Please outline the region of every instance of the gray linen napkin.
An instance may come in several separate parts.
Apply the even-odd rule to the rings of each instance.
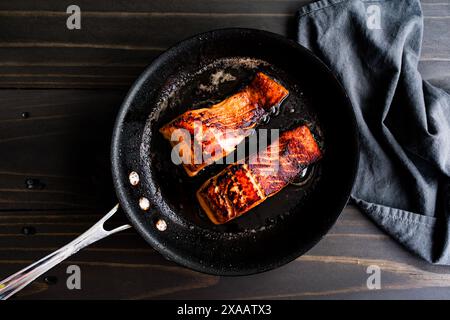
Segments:
[[[413,252],[430,262],[450,265],[450,227],[449,223],[450,205],[450,94],[425,82],[418,71],[423,27],[422,11],[419,0],[364,1],[358,0],[325,0],[306,5],[299,10],[297,41],[317,54],[336,74],[348,92],[357,117],[361,143],[360,164],[352,197],[357,206],[385,231]]]

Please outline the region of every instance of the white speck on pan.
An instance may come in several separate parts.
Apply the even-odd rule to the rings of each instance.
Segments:
[[[241,68],[248,69],[252,70],[264,65],[268,65],[268,63],[264,61],[256,59],[236,57],[237,58],[226,58],[217,60],[213,63],[205,66],[196,73],[199,74],[207,70],[214,68],[221,68],[211,75],[209,84],[200,84],[198,88],[199,90],[208,92],[210,93],[215,91],[221,83],[232,81],[236,80],[236,77],[229,73],[224,70],[228,68],[237,69]]]
[[[162,91],[160,99],[152,110],[149,116],[149,119],[158,120],[161,113],[163,112],[173,104],[173,100],[177,98],[178,91],[189,81],[205,72],[214,68],[218,70],[210,76],[210,83],[206,84],[200,84],[198,88],[200,91],[212,92],[217,88],[219,84],[228,81],[233,81],[237,79],[231,74],[225,71],[228,68],[237,70],[242,69],[254,70],[264,66],[269,66],[270,64],[263,60],[246,57],[232,57],[228,58],[217,59],[213,62],[201,67],[195,72],[189,75],[184,74],[180,74],[180,78]]]
[[[231,74],[226,72],[223,70],[219,70],[211,75],[210,79],[210,83],[209,85],[201,84],[199,85],[199,89],[203,91],[210,92],[212,92],[217,89],[220,84],[226,82],[236,80],[236,77]]]

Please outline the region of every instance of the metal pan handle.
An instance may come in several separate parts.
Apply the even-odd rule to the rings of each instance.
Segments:
[[[12,296],[40,276],[70,256],[74,254],[83,248],[93,243],[110,235],[129,228],[132,226],[128,225],[123,225],[112,230],[108,231],[104,229],[104,223],[117,212],[119,205],[118,203],[114,208],[109,211],[105,216],[89,229],[71,242],[65,246],[36,262],[14,274],[0,282],[0,300],[5,300]]]

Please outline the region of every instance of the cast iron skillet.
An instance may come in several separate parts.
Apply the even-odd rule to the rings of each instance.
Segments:
[[[276,34],[252,29],[223,29],[197,35],[176,45],[155,59],[132,86],[118,114],[113,133],[111,155],[113,179],[120,204],[134,227],[152,246],[168,259],[195,270],[216,275],[243,275],[261,272],[281,266],[303,254],[322,238],[334,223],[347,202],[354,181],[358,159],[358,147],[356,123],[351,104],[345,92],[332,72],[312,53],[296,43]],[[173,164],[170,157],[171,147],[158,131],[162,125],[189,109],[212,105],[230,95],[250,81],[257,71],[263,71],[289,89],[289,96],[270,120],[258,128],[285,130],[304,123],[309,126],[324,152],[323,158],[309,169],[307,175],[296,185],[291,185],[242,216],[224,225],[214,225],[205,217],[195,197],[195,192],[204,181],[222,169],[224,165],[210,166],[193,178],[189,178],[181,167]],[[94,226],[67,245],[0,282],[0,299],[8,298],[67,257],[93,242],[130,227],[125,225],[109,231],[103,229],[104,222],[117,210],[117,206]],[[140,178],[139,184],[132,186],[129,179],[130,172],[137,172]],[[151,208],[145,212],[138,204],[141,198],[150,200]],[[163,232],[155,226],[157,221],[164,221],[167,227]]]
[[[131,88],[119,112],[114,129],[111,154],[113,179],[120,203],[134,227],[152,246],[168,259],[195,270],[216,275],[243,275],[257,273],[278,267],[302,255],[324,236],[336,220],[348,200],[357,168],[358,150],[356,125],[352,107],[346,94],[336,78],[320,60],[304,47],[281,36],[264,31],[249,29],[223,29],[200,34],[178,44],[161,55],[148,67]],[[203,214],[195,197],[195,192],[203,182],[224,167],[219,165],[209,168],[194,178],[188,177],[180,166],[175,166],[170,159],[171,148],[158,131],[163,125],[188,109],[212,104],[229,96],[253,76],[257,70],[263,71],[287,87],[290,93],[280,108],[280,113],[260,128],[272,128],[287,129],[300,123],[308,123],[324,149],[324,157],[311,171],[311,177],[301,186],[289,186],[244,215],[224,225],[214,226]],[[128,176],[133,170],[139,174],[141,181],[137,187],[130,186]],[[149,211],[141,210],[137,201],[142,197],[147,197],[152,205]],[[154,225],[159,218],[167,222],[167,229],[161,233]]]

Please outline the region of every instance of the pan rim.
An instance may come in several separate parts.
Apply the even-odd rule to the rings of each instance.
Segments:
[[[173,261],[178,264],[203,273],[220,276],[240,276],[261,273],[277,268],[294,260],[311,249],[326,235],[335,223],[348,202],[355,181],[359,163],[360,146],[357,122],[352,103],[346,91],[338,78],[330,68],[311,51],[298,43],[281,35],[264,30],[245,28],[225,28],[213,30],[195,35],[177,43],[162,53],[151,62],[131,86],[121,105],[116,118],[113,130],[111,144],[111,165],[114,188],[122,209],[133,226],[138,232],[150,245],[167,259]],[[173,51],[186,44],[199,38],[215,34],[247,32],[261,34],[292,45],[315,61],[324,71],[331,75],[338,87],[348,107],[346,112],[352,125],[351,130],[354,134],[352,149],[356,151],[353,159],[351,176],[343,197],[336,209],[334,215],[330,215],[330,223],[323,234],[319,234],[311,239],[311,246],[305,250],[298,250],[274,263],[260,268],[246,269],[229,269],[223,268],[219,269],[202,264],[182,256],[159,243],[144,226],[136,221],[126,193],[126,184],[120,176],[121,168],[119,151],[121,143],[121,130],[123,126],[124,120],[135,97],[150,74],[156,70]]]

